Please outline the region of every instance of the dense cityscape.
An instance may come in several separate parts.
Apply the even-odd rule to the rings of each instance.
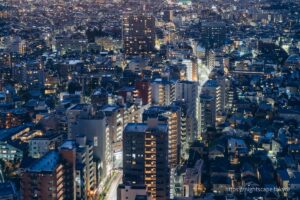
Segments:
[[[255,200],[300,199],[300,0],[0,0],[0,200],[219,200]]]

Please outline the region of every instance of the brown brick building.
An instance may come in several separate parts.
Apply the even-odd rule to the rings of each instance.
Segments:
[[[23,200],[51,200],[49,199],[57,200],[61,200],[66,199],[71,200],[76,199],[75,184],[74,185],[75,175],[75,168],[76,152],[72,143],[68,145],[63,145],[59,151],[51,151],[41,158],[35,162],[34,162],[21,173],[21,195]]]

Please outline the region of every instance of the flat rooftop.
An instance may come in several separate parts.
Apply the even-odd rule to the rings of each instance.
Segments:
[[[119,109],[120,107],[116,105],[105,105],[104,108],[103,106],[101,110],[105,112],[113,112]]]
[[[146,131],[147,129],[151,129],[150,128],[147,123],[128,123],[124,130],[124,132],[138,132],[142,133]],[[168,128],[167,124],[159,124],[154,128],[158,128],[159,130],[159,131],[168,133]]]

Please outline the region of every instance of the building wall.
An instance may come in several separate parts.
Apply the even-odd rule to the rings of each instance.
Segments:
[[[111,142],[110,144],[109,129],[105,117],[101,118],[81,119],[77,119],[77,123],[73,125],[72,129],[72,133],[76,135],[83,135],[87,137],[87,140],[92,141],[94,154],[95,159],[98,159],[100,163],[98,163],[102,166],[100,172],[96,173],[98,174],[98,178],[103,177],[111,171],[112,165],[111,161],[112,157]]]
[[[151,200],[151,198],[147,193],[146,187],[143,185],[135,187],[133,186],[125,185],[121,185],[118,187],[117,194],[117,200],[135,200],[137,196],[144,196],[146,200]]]
[[[60,148],[61,163],[63,164],[64,176],[64,182],[65,186],[64,191],[66,200],[67,199],[76,199],[76,189],[75,180],[74,182],[76,175],[76,149],[74,148],[70,149],[66,148],[62,148],[61,150]]]
[[[4,142],[0,142],[0,159],[5,161],[9,161],[20,160],[23,158],[23,151],[20,151],[22,150],[16,148],[11,145]]]
[[[168,153],[168,132],[162,132],[154,126],[152,124],[149,128],[141,130],[133,131],[124,131],[123,150],[123,182],[126,183],[136,185],[136,184],[141,185],[145,184],[147,186],[147,190],[151,195],[153,199],[169,199],[169,184]],[[136,124],[142,127],[148,125],[144,124]],[[134,126],[134,124],[130,124],[129,126]]]
[[[187,139],[190,143],[194,140],[197,135],[198,131],[199,105],[199,96],[198,98],[199,93],[198,90],[199,90],[197,82],[187,81],[178,81],[176,84],[176,100],[184,101],[186,106],[187,119],[186,124]]]
[[[145,105],[151,102],[151,87],[149,82],[147,81],[137,81],[135,84],[137,91],[138,89],[138,94],[139,96],[142,100],[143,105]]]
[[[38,138],[34,138],[29,141],[29,156],[33,158],[39,158],[46,154],[49,150],[52,150],[59,146],[62,143],[63,137],[62,135],[58,135],[57,137],[53,138],[43,138],[45,139]]]
[[[155,19],[153,16],[144,14],[135,15],[131,14],[126,14],[123,19],[123,46],[127,55],[150,54],[154,51],[155,47]]]
[[[21,195],[23,200],[44,200],[48,199],[55,200],[60,200],[64,199],[64,178],[61,179],[63,180],[61,183],[60,177],[63,177],[65,172],[64,172],[62,164],[56,167],[56,169],[51,173],[38,173],[26,172],[21,174]]]
[[[78,137],[77,139],[76,137],[76,142],[79,146],[77,147],[76,156],[76,182],[75,180],[76,186],[77,196],[75,196],[79,199],[85,199],[91,195],[92,193],[96,188],[96,170],[93,158],[93,146],[88,143],[86,139],[86,137]]]
[[[175,86],[174,84],[170,82],[171,83],[156,82],[152,82],[151,84],[151,88],[152,104],[157,105],[170,105],[175,99]]]

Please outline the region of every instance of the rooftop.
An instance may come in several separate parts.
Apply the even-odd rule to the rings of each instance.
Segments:
[[[61,133],[50,132],[42,135],[40,135],[36,136],[30,140],[51,140],[56,138],[62,135],[61,134]]]
[[[107,112],[113,112],[119,109],[119,106],[115,105],[106,105],[102,107],[102,111]]]
[[[74,105],[74,106],[69,109],[71,110],[82,110],[89,104],[76,104],[78,105]]]
[[[25,124],[23,125],[22,125],[15,127],[7,129],[0,130],[0,141],[8,140],[9,139],[16,134],[20,132],[25,130],[26,129],[31,127],[33,125],[29,124]]]
[[[128,132],[126,133],[133,132],[139,132],[141,133],[146,132],[147,129],[149,129],[149,125],[148,127],[147,123],[128,123],[124,130],[124,132]],[[163,132],[167,132],[168,128],[167,124],[159,124],[155,127],[159,129],[159,131]]]
[[[5,183],[0,183],[0,199],[7,197],[8,199],[8,196],[16,195],[16,191],[14,185],[10,182],[3,182]]]
[[[76,148],[76,144],[75,141],[71,140],[68,140],[64,142],[60,147],[62,149],[70,149],[71,150]]]
[[[53,172],[58,164],[59,162],[60,157],[58,152],[56,151],[51,151],[49,152],[41,158],[39,159],[30,166],[28,170],[31,172]]]

